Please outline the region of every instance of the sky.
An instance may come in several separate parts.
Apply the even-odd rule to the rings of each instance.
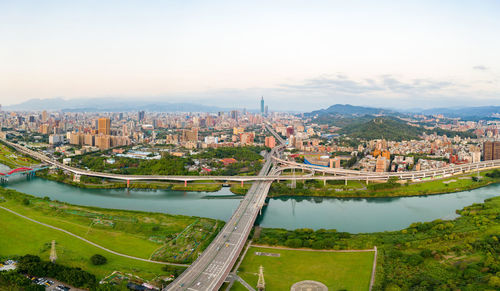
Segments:
[[[272,110],[293,110],[304,111],[324,108],[336,103],[395,108],[420,108],[460,106],[500,105],[500,1],[313,1],[189,1],[127,1],[50,1],[0,0],[0,105],[16,104],[34,98],[122,98],[197,103],[227,107],[258,108],[261,95]]]

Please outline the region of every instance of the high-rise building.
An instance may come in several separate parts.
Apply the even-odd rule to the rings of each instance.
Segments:
[[[235,120],[239,119],[238,118],[238,111],[236,110],[232,110],[230,113],[231,118]]]
[[[139,121],[143,121],[145,117],[145,112],[143,111],[139,111],[138,114],[138,119]]]
[[[276,142],[275,138],[271,136],[267,136],[266,138],[265,136],[265,146],[270,148],[274,148],[276,146]]]
[[[489,160],[493,160],[500,159],[500,142],[498,141],[485,141],[483,145],[483,158],[485,161]]]
[[[184,130],[183,133],[183,141],[188,141],[197,142],[198,140],[198,129],[196,128],[191,129],[193,130]]]
[[[268,114],[268,105],[265,105],[264,114],[265,115],[267,116]]]
[[[45,109],[42,113],[42,122],[46,122],[48,118],[47,110],[46,112]]]
[[[109,135],[111,134],[110,127],[111,122],[109,118],[99,118],[98,121],[98,134]]]
[[[261,114],[264,114],[265,107],[264,106],[264,100],[262,95],[260,105],[260,110]]]

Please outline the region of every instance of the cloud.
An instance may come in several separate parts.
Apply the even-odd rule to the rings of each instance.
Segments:
[[[475,65],[477,66],[473,66],[473,68],[474,70],[485,71],[489,70],[489,68],[485,66],[481,65]]]
[[[306,80],[300,84],[280,84],[279,87],[282,91],[289,91],[294,90],[303,91],[314,94],[346,95],[382,95],[413,96],[423,94],[429,94],[436,93],[444,89],[455,87],[454,83],[447,81],[438,81],[430,79],[415,79],[408,81],[403,81],[391,75],[384,75],[377,78],[371,78],[360,80],[353,80],[344,75],[339,75],[332,77],[327,77],[323,76]]]

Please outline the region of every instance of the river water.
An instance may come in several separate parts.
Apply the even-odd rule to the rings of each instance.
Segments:
[[[500,194],[500,183],[473,190],[448,194],[415,197],[354,199],[350,198],[319,198],[289,197],[271,198],[257,222],[262,227],[294,229],[298,228],[327,229],[334,229],[353,233],[386,231],[403,229],[414,222],[431,221],[437,219],[452,219],[457,217],[455,211],[473,203],[481,203],[486,199]],[[229,188],[223,188],[215,193],[173,191],[169,190],[84,189],[36,177],[29,180],[22,176],[13,177],[3,186],[40,197],[48,196],[52,199],[79,205],[94,206],[110,208],[146,211],[207,217],[227,220],[239,204],[241,197],[231,194]]]

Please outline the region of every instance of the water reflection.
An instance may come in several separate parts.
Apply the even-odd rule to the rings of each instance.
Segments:
[[[500,185],[491,185],[485,188],[449,194],[414,197],[382,198],[343,198],[297,197],[286,196],[267,199],[268,204],[263,210],[263,215],[255,222],[264,227],[271,227],[291,229],[302,228],[323,229],[335,229],[352,233],[381,231],[402,229],[414,222],[440,219],[452,219],[457,217],[456,210],[491,197],[497,196],[500,190]],[[233,195],[227,187],[213,193],[142,189],[87,189],[75,187],[34,177],[31,181],[19,175],[17,178],[11,177],[6,187],[41,197],[47,196],[53,199],[75,204],[112,208],[148,211],[208,217],[227,220],[239,204],[241,196]]]

